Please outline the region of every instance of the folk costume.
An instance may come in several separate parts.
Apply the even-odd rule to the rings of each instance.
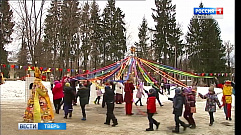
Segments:
[[[39,67],[35,67],[35,77],[36,77],[33,84],[33,88],[29,100],[28,98],[27,107],[24,113],[24,122],[28,122],[41,123],[39,122],[49,123],[53,122],[54,118],[53,108],[52,107],[48,93],[48,91],[44,86],[42,83],[41,76],[41,71],[37,68]]]
[[[132,110],[133,95],[133,91],[135,88],[131,80],[129,78],[126,83],[124,85],[124,89],[125,93],[124,98],[124,102],[126,102],[125,108],[126,110],[126,115],[133,115]]]
[[[223,94],[222,99],[223,105],[221,106],[224,106],[224,112],[226,116],[226,120],[232,120],[231,117],[231,112],[232,96],[232,91],[233,89],[231,85],[231,81],[226,81],[223,87]]]

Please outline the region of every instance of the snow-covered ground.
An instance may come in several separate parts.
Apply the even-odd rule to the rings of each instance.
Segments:
[[[1,101],[20,102],[26,102],[25,96],[26,94],[25,89],[29,90],[28,89],[28,88],[29,87],[25,86],[25,81],[6,81],[4,84],[0,85]],[[161,95],[159,96],[162,103],[163,101],[164,103],[168,101],[167,97],[173,97],[175,93],[174,91],[175,90],[171,90],[170,95]],[[91,102],[90,103],[92,104],[96,97],[95,85],[93,84],[91,87],[91,99],[90,97]],[[47,82],[43,81],[43,85],[48,89],[48,93],[50,97],[51,101],[52,99],[52,93],[50,89],[50,82]],[[202,94],[206,94],[208,91],[208,87],[197,87],[197,92]],[[221,102],[222,93],[222,89],[218,88],[215,88],[215,92],[221,94],[218,94],[219,101]],[[145,93],[145,96],[142,96],[142,103],[145,104],[146,102],[147,95]],[[134,101],[137,101],[136,94],[137,91],[135,89],[133,96],[134,94]],[[233,94],[232,96],[233,100],[232,105],[233,107],[235,104],[235,99],[234,101],[235,96]],[[148,90],[152,87],[150,86],[144,86],[145,89]],[[172,89],[175,87],[171,87],[171,89]],[[199,98],[201,97],[196,97]],[[24,87],[28,87],[26,88]]]

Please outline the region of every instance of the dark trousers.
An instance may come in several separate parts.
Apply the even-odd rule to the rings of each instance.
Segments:
[[[168,94],[169,96],[170,94],[170,88],[167,88]]]
[[[136,106],[139,101],[140,101],[140,105],[142,106],[141,98],[137,98],[139,99],[135,102]]]
[[[111,121],[115,124],[117,124],[117,120],[113,112],[114,110],[114,102],[112,103],[106,103],[107,105],[106,121],[106,123],[110,124],[110,120],[113,120]]]
[[[82,112],[83,119],[84,118],[86,118],[85,105],[87,104],[82,105],[80,104]]]
[[[210,119],[210,123],[211,125],[214,121],[213,112],[209,112]]]
[[[72,113],[73,109],[72,103],[64,103],[64,108],[65,116],[69,115],[68,114],[68,113]]]
[[[58,99],[53,100],[56,113],[60,113],[59,112],[61,105],[62,98]]]
[[[176,129],[179,130],[179,124],[181,124],[181,126],[185,126],[185,123],[178,118],[181,116],[174,114],[174,117],[176,125]]]
[[[184,117],[188,122],[190,125],[195,125],[195,122],[193,117],[193,113],[190,112],[190,109],[189,111],[185,110],[184,113]]]
[[[99,104],[100,98],[100,96],[97,96],[96,100],[95,98],[95,104],[97,101],[97,104]]]
[[[53,84],[51,84],[51,91],[53,88]]]
[[[159,95],[157,95],[156,98],[160,106],[162,105],[162,104],[159,98]],[[159,94],[158,92],[157,94]]]
[[[152,118],[154,114],[155,113],[147,113],[149,122],[149,128],[152,129],[153,129],[153,124],[157,125],[159,123],[154,119]]]
[[[73,88],[75,95],[73,102],[73,103],[75,106],[77,102],[76,89],[77,88]]]

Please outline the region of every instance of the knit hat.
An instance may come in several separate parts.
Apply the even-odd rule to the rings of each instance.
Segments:
[[[214,92],[214,87],[215,86],[211,85],[208,90]]]
[[[149,93],[154,93],[155,91],[155,89],[151,88],[149,91]]]
[[[181,94],[181,89],[179,88],[175,88],[175,94]]]
[[[231,86],[231,81],[227,80],[226,82],[225,80],[225,85],[230,86]]]
[[[70,87],[70,83],[65,83],[65,85],[66,87]]]
[[[54,85],[58,84],[60,82],[58,81],[54,81]]]
[[[197,91],[197,87],[195,86],[193,86],[192,89],[192,91],[196,92]]]

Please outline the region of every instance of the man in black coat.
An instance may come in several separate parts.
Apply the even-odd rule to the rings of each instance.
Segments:
[[[108,82],[107,81],[105,88],[105,92],[103,100],[104,100],[104,105],[106,102],[107,107],[106,120],[106,122],[104,124],[110,125],[110,120],[112,120],[113,124],[112,126],[115,127],[117,124],[118,126],[117,120],[113,112],[114,110],[114,98],[115,94],[113,88],[110,87],[110,83]]]
[[[172,100],[173,102],[173,113],[175,117],[174,116],[176,125],[175,128],[175,130],[172,130],[172,132],[177,133],[179,133],[179,125],[180,123],[182,127],[183,125],[184,130],[183,128],[184,132],[188,126],[188,125],[184,123],[184,122],[179,119],[180,116],[182,116],[183,109],[183,105],[185,101],[181,91],[179,88],[176,88],[175,90],[175,94],[174,98],[168,98],[168,100]]]
[[[86,120],[86,116],[85,109],[86,104],[88,104],[89,100],[88,101],[89,93],[89,89],[87,83],[85,83],[82,87],[82,84],[80,88],[78,88],[77,96],[76,94],[76,100],[79,96],[79,100],[82,111],[82,114],[83,118],[81,120],[85,121]]]
[[[72,117],[72,113],[73,109],[72,103],[73,99],[74,101],[75,95],[71,86],[70,87],[70,83],[66,83],[63,89],[64,91],[64,110],[65,114],[64,118],[67,119],[67,115],[69,114],[69,117]]]

